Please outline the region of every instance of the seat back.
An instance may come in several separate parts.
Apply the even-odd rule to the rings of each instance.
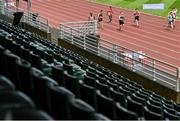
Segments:
[[[115,107],[116,111],[116,120],[137,120],[138,119],[138,115],[134,112],[128,110],[122,106],[121,107],[120,103],[116,103]]]
[[[34,103],[28,96],[23,93],[19,91],[13,91],[9,90],[11,91],[4,91],[0,92],[0,97],[4,97],[0,99],[0,109],[2,110],[17,109],[25,108],[30,109],[35,108],[35,104]]]
[[[124,94],[114,90],[113,88],[110,88],[110,96],[113,100],[114,98],[114,101],[118,102],[124,107],[126,107],[127,106],[126,101],[125,95]]]
[[[11,109],[13,110],[9,110],[2,112],[0,112],[0,119],[3,120],[53,120],[53,118],[45,112],[41,110],[29,109]]]
[[[70,110],[70,103],[75,96],[72,92],[67,89],[63,87],[50,85],[47,87],[49,88],[50,96],[51,108],[51,112],[50,114],[57,120],[66,120],[71,119]]]
[[[10,80],[5,77],[0,75],[0,91],[12,90],[13,92],[15,90],[15,86]]]
[[[65,82],[64,73],[63,67],[60,65],[55,65],[57,66],[53,66],[52,69],[52,78],[57,81],[59,85],[64,86],[65,86]]]
[[[88,86],[96,87],[96,79],[87,75],[85,75],[84,78],[84,80],[83,80],[85,84],[90,85]]]
[[[71,118],[73,120],[89,120],[93,118],[91,117],[93,113],[94,114],[95,113],[95,109],[89,105],[85,102],[79,99],[73,99],[70,103]]]
[[[111,119],[115,119],[116,114],[114,113],[116,113],[115,110],[115,103],[113,99],[105,96],[106,95],[104,95],[98,90],[97,92],[96,90],[97,104],[97,111],[103,114],[109,118]]]
[[[86,84],[83,84],[85,83],[81,80],[79,80],[80,95],[81,99],[89,104],[96,109],[97,109],[97,104],[96,93],[96,89],[93,87]]]
[[[129,96],[127,96],[127,106],[128,110],[129,110],[133,111],[137,113],[139,117],[143,117],[144,112],[143,105],[143,104],[138,102],[134,100]]]
[[[96,89],[101,91],[102,94],[108,97],[110,96],[109,87],[108,85],[104,84],[99,82],[99,80],[96,80]]]
[[[147,107],[146,105],[144,108],[144,118],[147,120],[162,120],[163,118],[164,117],[160,114],[155,112],[150,111]]]
[[[180,116],[172,114],[165,109],[163,110],[164,114],[164,118],[168,118],[170,120],[180,120]]]
[[[6,76],[13,82],[17,89],[19,89],[20,84],[17,78],[17,68],[16,61],[20,59],[19,57],[9,52],[7,52],[5,51],[6,64],[6,68],[7,74]]]
[[[64,72],[65,76],[64,79],[65,77],[65,87],[71,91],[78,97],[80,96],[79,87],[78,80],[75,76],[71,75],[66,71]]]
[[[33,84],[34,98],[35,102],[37,105],[37,107],[42,109],[48,112],[50,111],[50,107],[48,106],[50,106],[49,97],[48,85],[57,85],[59,84],[52,79],[48,77],[43,75],[43,74],[40,70],[33,68],[32,71]]]
[[[20,59],[22,60],[19,60],[15,63],[17,63],[17,74],[20,86],[20,88],[19,86],[20,90],[32,98],[33,98],[33,87],[31,73],[31,64],[27,61]]]

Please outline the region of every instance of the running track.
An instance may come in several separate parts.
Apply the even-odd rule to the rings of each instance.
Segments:
[[[179,24],[180,26],[180,21],[176,22],[176,27],[174,30],[166,29],[163,27],[167,22],[165,18],[144,14],[141,13],[140,20],[140,27],[138,28],[133,25],[133,19],[132,17],[133,11],[129,10],[125,10],[117,8],[113,8],[113,22],[110,24],[104,22],[104,29],[99,29],[99,33],[101,37],[115,44],[119,45],[138,51],[143,51],[148,55],[152,57],[174,65],[180,67],[180,29]],[[93,3],[88,0],[31,0],[31,12],[38,12],[42,16],[48,18],[50,26],[57,28],[61,22],[78,21],[86,21],[88,17],[90,12],[93,12],[96,17],[98,13],[101,9],[104,10],[104,16],[105,21],[109,21],[105,15],[105,13],[108,9],[108,6]],[[120,11],[124,11],[126,20],[123,32],[118,31],[118,15]],[[20,7],[26,9],[26,3],[21,1]]]

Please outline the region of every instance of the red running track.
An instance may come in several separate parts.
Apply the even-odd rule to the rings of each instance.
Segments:
[[[179,24],[180,26],[180,21],[176,21],[176,28],[172,30],[170,29],[165,29],[164,27],[167,23],[166,18],[155,16],[150,15],[141,13],[140,20],[140,27],[138,28],[133,25],[133,19],[132,17],[133,11],[129,10],[126,10],[118,8],[113,8],[113,22],[109,24],[104,21],[104,29],[99,29],[99,33],[101,37],[115,44],[119,45],[138,51],[142,51],[147,54],[147,55],[160,60],[174,65],[180,67],[180,29]],[[54,27],[58,28],[61,22],[78,21],[82,21],[87,20],[90,12],[93,12],[97,19],[97,14],[101,9],[104,10],[104,17],[105,21],[109,21],[105,13],[108,9],[108,6],[103,5],[94,3],[87,0],[31,0],[31,12],[38,12],[42,16],[48,18],[50,25]],[[124,11],[126,20],[123,32],[118,31],[118,16],[120,11]],[[21,7],[26,9],[27,3],[23,2],[19,4]]]

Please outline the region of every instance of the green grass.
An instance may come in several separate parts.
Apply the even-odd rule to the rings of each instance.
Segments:
[[[142,12],[143,12],[155,15],[167,17],[168,12],[174,7],[175,7],[180,11],[180,0],[95,0],[96,2],[104,4],[108,4],[113,6],[129,9],[133,9],[133,11],[136,7],[137,8]],[[163,10],[143,10],[143,4],[156,4],[158,3],[164,3],[165,5],[165,9]],[[180,17],[180,13],[179,11],[178,14],[179,19]]]

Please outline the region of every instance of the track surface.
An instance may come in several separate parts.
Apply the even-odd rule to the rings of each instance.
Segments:
[[[98,13],[101,9],[104,11],[104,29],[99,29],[98,31],[101,37],[115,44],[119,45],[138,51],[142,51],[148,55],[152,57],[174,65],[180,67],[180,21],[176,21],[176,28],[172,30],[170,29],[165,29],[164,27],[167,23],[166,17],[165,18],[144,14],[141,13],[140,20],[140,27],[138,28],[133,25],[133,19],[132,17],[133,11],[116,8],[113,8],[113,22],[109,24],[105,22],[108,21],[107,17],[105,13],[108,9],[108,6],[93,3],[88,0],[31,0],[31,12],[38,12],[42,16],[48,18],[50,25],[54,27],[58,28],[61,22],[78,21],[82,21],[87,20],[90,12],[93,12],[96,17]],[[118,16],[120,11],[123,11],[125,14],[126,21],[123,31],[118,31]],[[21,2],[19,6],[25,9],[27,6],[25,2]]]

